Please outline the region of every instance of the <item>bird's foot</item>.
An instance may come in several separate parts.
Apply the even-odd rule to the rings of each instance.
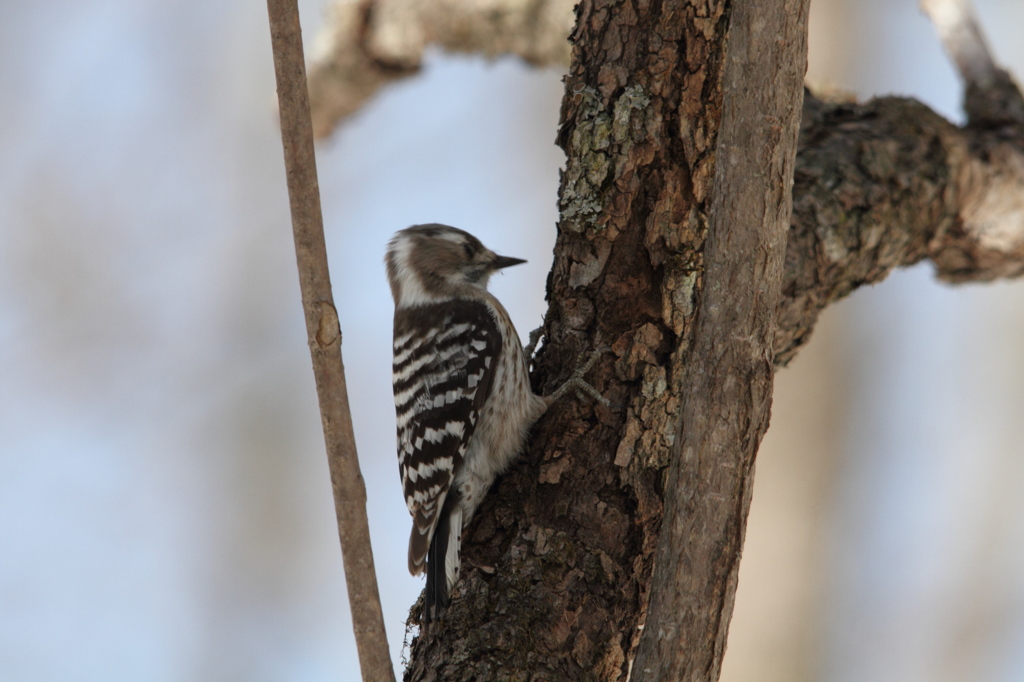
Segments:
[[[584,380],[584,376],[589,372],[603,354],[612,350],[606,346],[587,353],[581,354],[577,361],[577,366],[572,375],[553,393],[545,398],[549,406],[554,403],[568,392],[573,391],[582,398],[585,394],[606,408],[610,407],[610,402],[590,384]]]

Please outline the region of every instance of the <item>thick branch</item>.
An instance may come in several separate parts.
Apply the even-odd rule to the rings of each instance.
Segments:
[[[793,212],[776,341],[776,362],[786,364],[806,339],[821,309],[862,285],[882,281],[894,268],[932,259],[939,277],[951,282],[983,281],[1024,275],[1024,126],[1006,126],[996,129],[958,128],[913,99],[883,98],[863,104],[827,104],[808,95],[805,102],[794,189]]]
[[[310,69],[310,92],[314,130],[318,138],[328,136],[341,119],[356,111],[384,85],[417,72],[428,46],[434,45],[451,52],[490,55],[513,54],[536,66],[567,66],[569,59],[568,35],[573,23],[573,2],[569,0],[336,0],[330,8],[326,23],[319,33]]]
[[[665,506],[652,579],[650,608],[631,673],[634,680],[718,680],[736,591],[739,561],[752,491],[754,458],[769,421],[774,371],[772,350],[790,213],[791,189],[806,66],[807,14],[810,0],[735,0],[732,7],[723,80],[723,106],[709,229],[704,254],[704,285],[683,376],[682,422],[665,485]]]
[[[375,682],[394,680],[380,602],[367,521],[365,488],[358,462],[341,353],[341,333],[332,295],[323,228],[298,11],[296,0],[267,0],[279,102],[282,139],[302,300],[332,483],[350,607],[363,679]]]

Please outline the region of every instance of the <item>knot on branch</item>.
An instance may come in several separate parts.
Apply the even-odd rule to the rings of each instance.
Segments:
[[[342,336],[338,316],[336,309],[330,301],[318,301],[315,305],[319,316],[317,330],[315,336],[315,340],[318,347],[322,350],[327,350],[333,346],[340,346]]]

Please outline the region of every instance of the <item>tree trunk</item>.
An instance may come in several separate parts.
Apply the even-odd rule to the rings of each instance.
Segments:
[[[661,641],[658,656],[687,642],[695,655],[674,668],[697,680],[720,667],[750,489],[754,453],[767,424],[771,388],[773,319],[778,296],[802,78],[803,38],[794,44],[802,68],[789,74],[788,119],[751,135],[773,156],[778,139],[789,139],[788,163],[762,165],[777,187],[769,198],[762,190],[758,203],[776,224],[764,242],[755,223],[732,232],[724,220],[716,237],[724,261],[699,348],[708,354],[695,372],[684,372],[705,277],[705,247],[712,204],[731,217],[729,202],[714,200],[716,146],[722,118],[723,55],[730,23],[729,1],[651,4],[584,2],[579,6],[572,71],[566,82],[559,139],[568,159],[561,186],[561,218],[548,294],[550,305],[535,379],[548,392],[571,370],[579,353],[605,345],[612,349],[590,376],[614,405],[610,411],[581,401],[563,400],[539,423],[526,460],[504,479],[477,516],[464,545],[466,564],[485,568],[466,571],[447,617],[416,640],[407,679],[624,679],[644,628],[669,463],[680,456],[680,419],[691,383],[713,390],[687,412],[707,437],[682,482],[675,468],[671,485],[685,492],[684,510],[700,538],[692,562],[683,562],[695,617]],[[739,325],[725,326],[741,336],[738,359],[732,343],[717,343],[714,310]],[[732,285],[748,290],[737,312],[723,310]],[[662,565],[671,570],[673,542],[663,547]],[[709,418],[723,405],[731,405],[726,422]],[[803,26],[805,2],[795,10],[795,25]],[[745,151],[738,143],[733,153],[744,162]],[[725,362],[723,373],[705,371]],[[729,190],[743,189],[733,176]]]

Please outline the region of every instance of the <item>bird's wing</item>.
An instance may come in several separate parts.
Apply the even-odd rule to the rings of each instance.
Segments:
[[[494,319],[485,304],[472,300],[396,310],[395,323],[393,374],[397,421],[397,442],[400,472],[406,501],[414,522],[409,549],[409,569],[414,576],[424,570],[424,562],[453,478],[461,465],[477,424],[485,401],[490,392],[501,346],[501,338]]]

